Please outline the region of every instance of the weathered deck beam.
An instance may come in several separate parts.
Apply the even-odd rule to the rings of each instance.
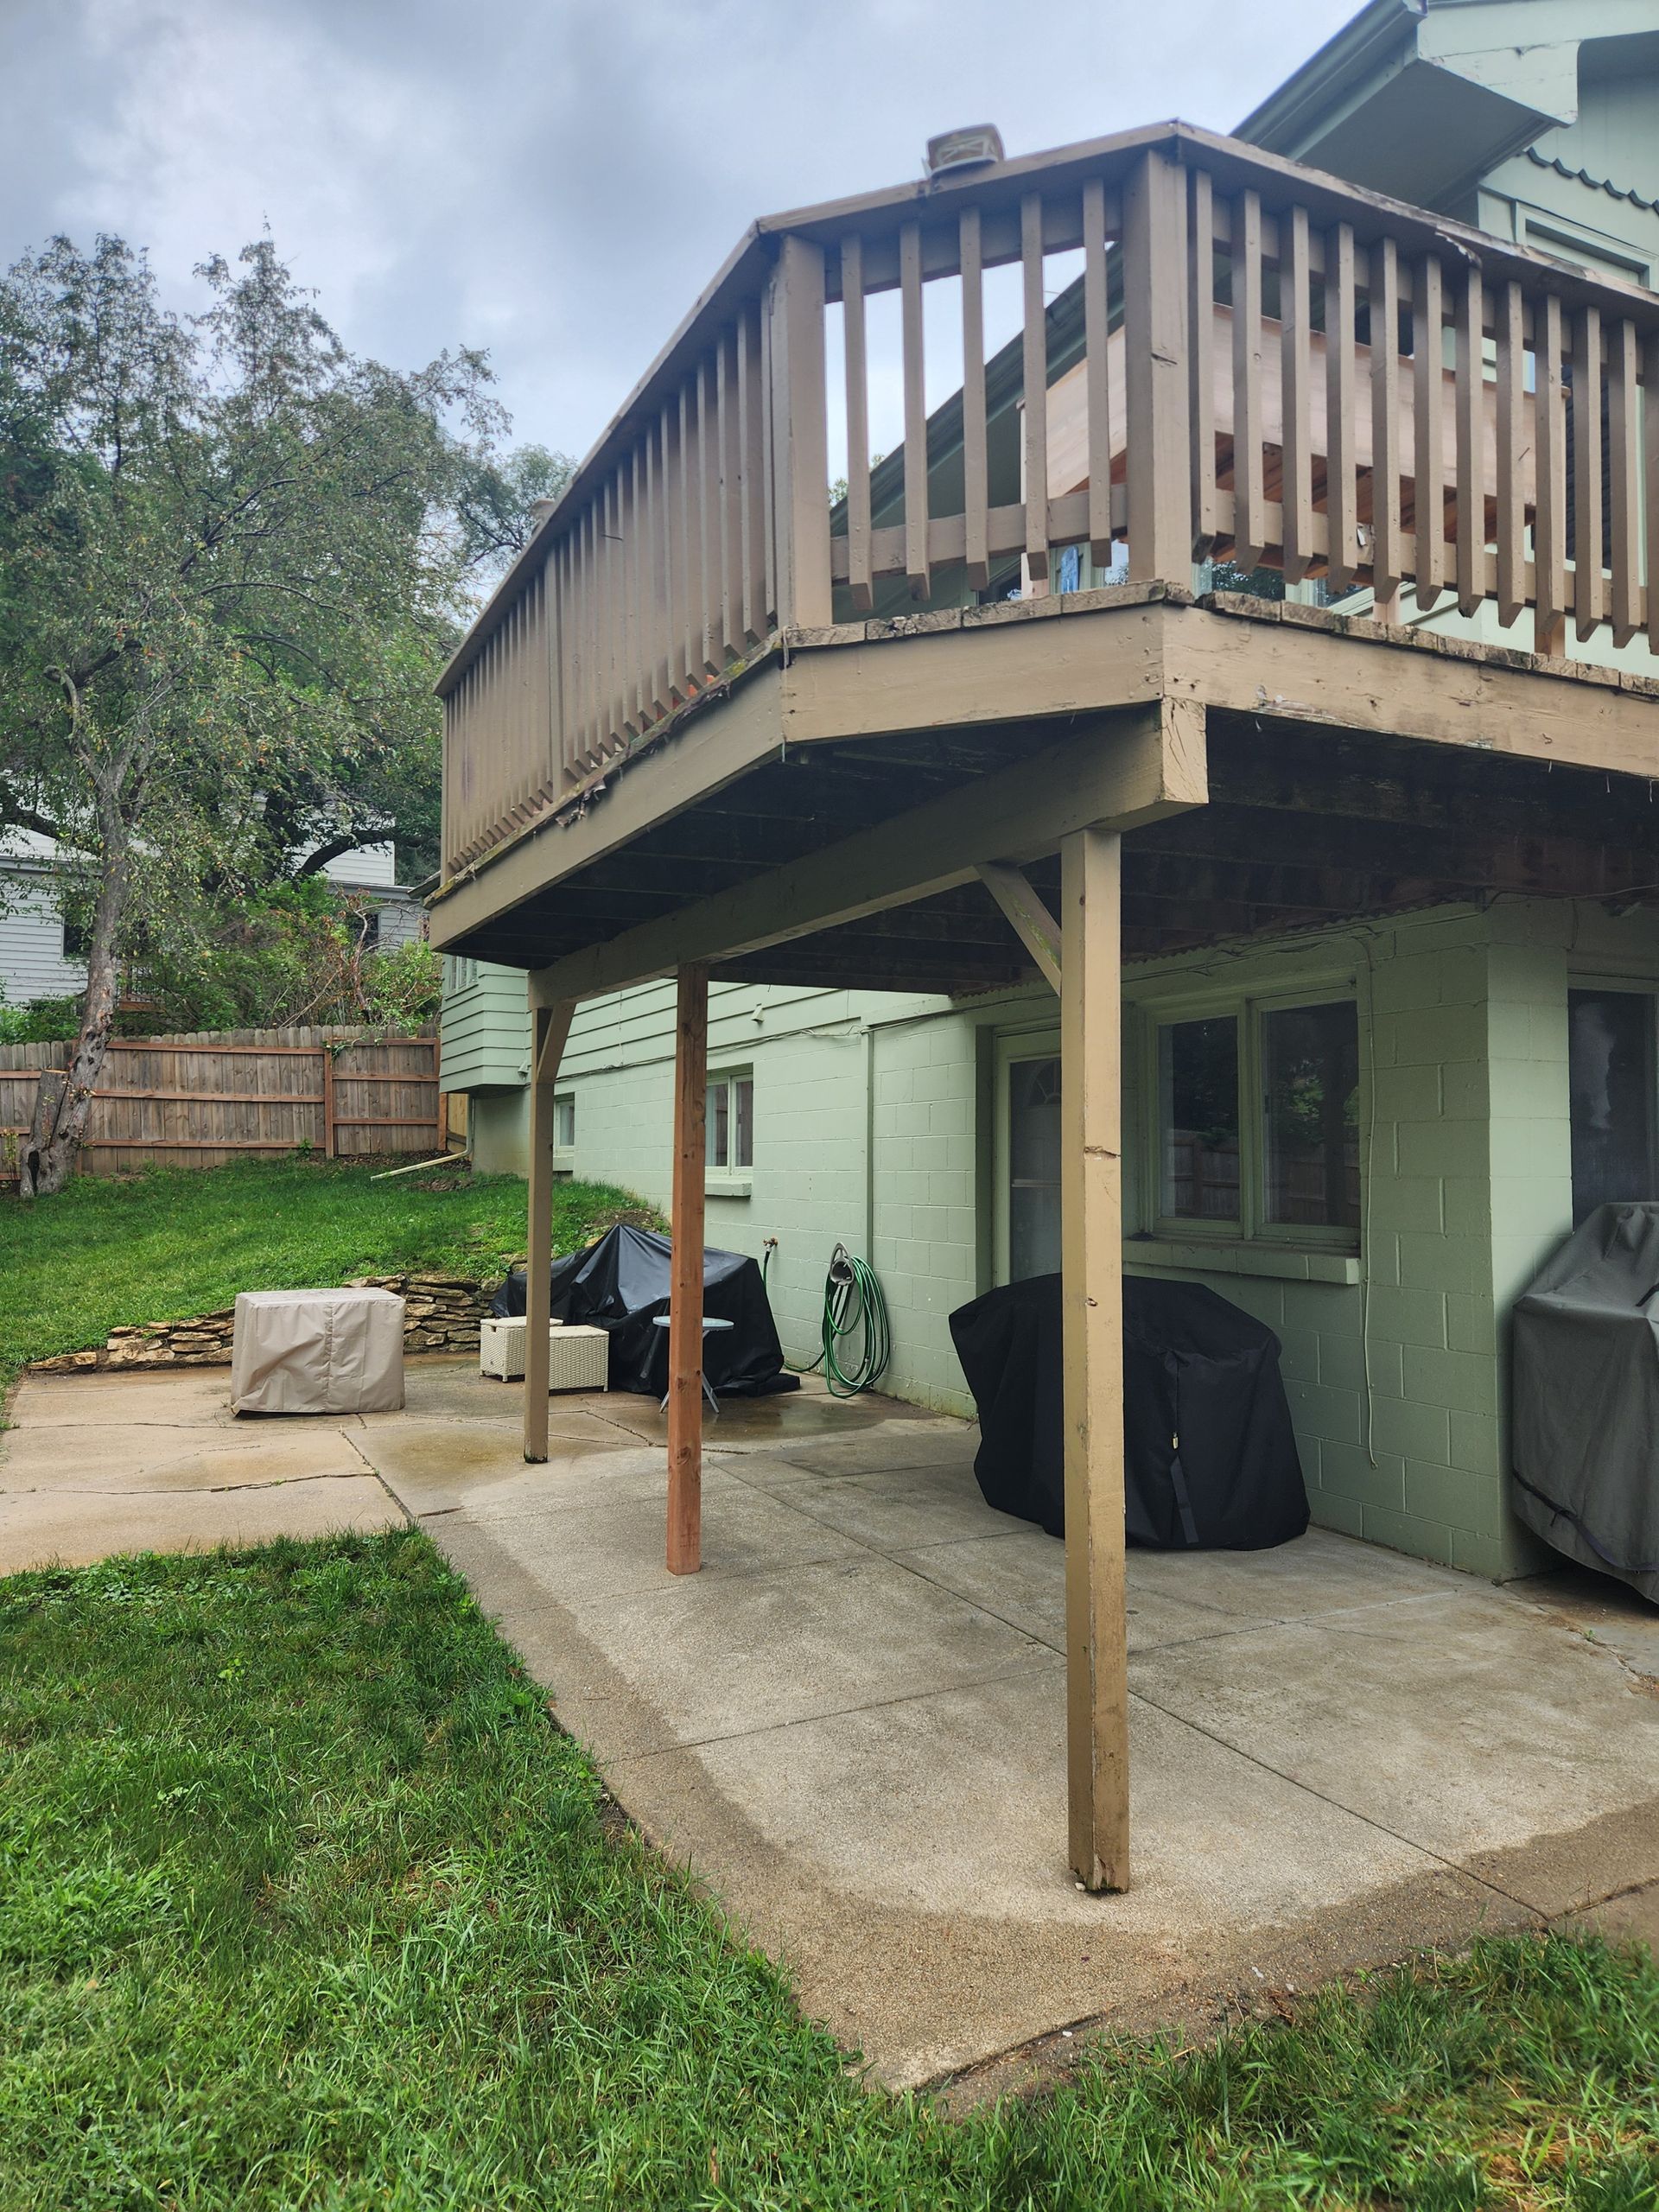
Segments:
[[[459,949],[539,893],[621,857],[636,839],[686,817],[682,850],[696,855],[695,810],[715,810],[723,791],[746,821],[745,779],[781,758],[812,760],[835,747],[828,774],[849,791],[867,774],[873,812],[903,781],[879,748],[960,732],[995,757],[995,732],[1137,707],[1165,696],[1282,734],[1296,728],[1303,751],[1325,729],[1338,748],[1349,735],[1377,735],[1431,743],[1472,765],[1500,756],[1649,778],[1659,775],[1659,684],[1607,670],[1565,664],[1304,608],[1223,596],[1200,605],[1141,587],[1027,603],[1067,610],[1057,615],[994,608],[807,633],[792,644],[787,666],[770,662],[691,717],[674,737],[611,769],[607,780],[442,892],[431,912],[434,944]],[[797,846],[827,817],[804,780],[786,808]],[[709,858],[741,861],[753,839],[717,835]]]
[[[1205,800],[1201,715],[1162,702],[1137,714],[1111,717],[1014,768],[985,776],[796,861],[604,941],[531,976],[530,989],[537,1005],[601,995],[662,976],[690,959],[720,962],[816,933],[973,881],[982,861],[1023,861],[1055,850],[1068,834],[1097,824],[1128,827]]]

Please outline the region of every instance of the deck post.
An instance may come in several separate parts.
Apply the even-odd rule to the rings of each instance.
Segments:
[[[575,1008],[573,1001],[531,1008],[531,1041],[527,1190],[526,1312],[523,1455],[527,1463],[542,1464],[548,1459],[552,1161],[555,1084]]]
[[[1125,187],[1124,315],[1128,568],[1132,580],[1160,580],[1191,588],[1195,536],[1192,508],[1192,450],[1186,356],[1187,216],[1185,174],[1164,153],[1153,149],[1142,156]]]
[[[707,1084],[708,968],[690,963],[678,969],[671,1211],[671,1264],[669,1348],[667,1567],[674,1574],[696,1573],[701,1567],[701,1489],[706,1087]]]
[[[1086,828],[1062,842],[1061,937],[1063,1373],[1065,1468],[1069,1838],[1071,1864],[1088,1890],[1122,1891],[1128,1885],[1128,1789],[1122,1265],[1120,834]]]

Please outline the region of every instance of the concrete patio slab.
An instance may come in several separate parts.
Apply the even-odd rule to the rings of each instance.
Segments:
[[[1300,1987],[1361,1958],[1525,1921],[1523,1911],[1401,1842],[1141,1704],[1132,1714],[1138,1886],[1121,1898],[1085,1896],[1065,1868],[1062,1672],[1053,1662],[1041,1670],[614,1765],[611,1786],[648,1831],[708,1879],[747,1931],[786,1963],[805,2005],[896,2087],[934,2082],[1069,2024],[1106,2018],[1122,2025],[1173,2018],[1259,1976]]]
[[[969,1541],[985,1537],[988,1520],[1000,1532],[1014,1535],[1028,1524],[987,1508],[969,1467],[922,1465],[894,1469],[890,1473],[817,1474],[801,1471],[796,1482],[777,1487],[776,1495],[791,1510],[855,1537],[873,1548],[889,1551],[936,1542]],[[740,1471],[749,1479],[747,1462]]]
[[[344,1429],[308,1425],[302,1431],[205,1427],[200,1429],[160,1424],[128,1430],[115,1450],[106,1431],[80,1427],[28,1428],[10,1435],[0,1465],[0,1493],[86,1491],[92,1494],[223,1490],[333,1476],[361,1477],[366,1471],[364,1458]]]
[[[593,1497],[559,1498],[555,1486],[544,1502],[513,1511],[461,1515],[468,1526],[488,1531],[499,1548],[583,1593],[575,1612],[621,1624],[635,1603],[673,1596],[684,1587],[664,1567],[666,1487],[659,1474],[654,1491],[601,1500]],[[694,1586],[702,1592],[757,1573],[865,1556],[855,1541],[783,1508],[717,1470],[705,1468],[703,1485],[703,1567]],[[447,1544],[450,1516],[433,1517],[429,1531],[441,1545]],[[717,1598],[710,1602],[720,1611],[728,1601]],[[646,1650],[645,1664],[662,1658]]]
[[[17,1384],[6,1417],[19,1430],[49,1427],[109,1427],[113,1421],[124,1427],[152,1426],[229,1427],[236,1424],[229,1405],[227,1370],[206,1368],[160,1373],[124,1374],[111,1372],[60,1377],[24,1375]],[[317,1426],[340,1426],[345,1416],[316,1416]]]
[[[1131,1687],[1169,1712],[1311,1789],[1330,1796],[1440,1857],[1462,1859],[1522,1845],[1538,1834],[1540,1808],[1548,1807],[1552,1827],[1575,1828],[1659,1791],[1659,1700],[1637,1694],[1616,1660],[1579,1638],[1550,1634],[1535,1612],[1497,1590],[1479,1586],[1347,1607],[1223,1641],[1169,1646],[1131,1663]]]
[[[490,1419],[474,1424],[452,1417],[371,1416],[353,1440],[359,1453],[387,1483],[413,1516],[452,1510],[463,1504],[476,1516],[522,1511],[547,1500],[613,1500],[632,1495],[663,1496],[666,1491],[664,1453],[637,1444],[628,1434],[586,1416],[589,1426],[577,1430],[568,1421],[549,1433],[554,1457],[547,1465],[530,1465],[524,1461],[518,1429]]]
[[[1064,1654],[1065,1647],[1064,1589],[1054,1568],[1060,1545],[1041,1530],[1020,1527],[1017,1533],[924,1546],[894,1554],[909,1571],[953,1592]],[[1236,1614],[1185,1594],[1145,1588],[1136,1578],[1127,1609],[1128,1646],[1133,1650],[1166,1643],[1236,1633],[1250,1624]]]
[[[376,1478],[365,1473],[210,1491],[188,1491],[120,1494],[58,1491],[0,1497],[0,1574],[46,1565],[84,1565],[109,1555],[137,1551],[184,1551],[261,1543],[283,1535],[303,1539],[341,1530],[372,1531],[404,1524],[406,1517]]]
[[[0,1566],[418,1520],[472,1582],[629,1814],[792,1974],[803,2004],[893,2083],[1012,2084],[1014,2050],[1075,2026],[1204,2023],[1232,2001],[1497,1929],[1570,1917],[1641,1933],[1659,1879],[1659,1615],[1618,1586],[1570,1572],[1503,1591],[1319,1530],[1262,1554],[1130,1555],[1134,1887],[1123,1897],[1085,1897],[1065,1866],[1063,1546],[983,1505],[971,1478],[972,1429],[884,1401],[831,1402],[823,1389],[725,1407],[707,1439],[703,1573],[667,1575],[662,1416],[649,1401],[598,1394],[554,1402],[549,1463],[526,1467],[518,1447],[521,1388],[483,1382],[465,1357],[411,1361],[408,1411],[358,1421],[232,1422],[223,1372],[29,1381],[0,1447]]]

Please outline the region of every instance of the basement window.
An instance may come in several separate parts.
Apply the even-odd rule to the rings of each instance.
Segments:
[[[553,1148],[556,1162],[560,1154],[573,1155],[575,1145],[575,1099],[573,1093],[556,1094],[553,1103]]]
[[[1357,1246],[1361,1219],[1357,1011],[1351,997],[1294,1002],[1253,1001],[1191,1018],[1155,1018],[1147,1095],[1154,1102],[1149,1168],[1154,1234],[1172,1237],[1205,1236]]]
[[[718,1071],[709,1077],[707,1093],[705,1151],[706,1179],[709,1187],[748,1189],[753,1160],[754,1085],[752,1069]]]

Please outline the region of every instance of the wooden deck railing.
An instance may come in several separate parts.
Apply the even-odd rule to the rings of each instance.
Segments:
[[[446,673],[445,868],[452,875],[559,805],[780,630],[819,626],[876,607],[961,604],[1018,566],[1027,590],[1049,588],[1052,556],[1073,544],[1137,577],[1188,584],[1205,557],[1325,582],[1333,596],[1370,584],[1385,617],[1409,588],[1418,608],[1492,605],[1504,626],[1531,607],[1542,651],[1610,626],[1615,642],[1659,638],[1659,593],[1649,591],[1644,545],[1659,546],[1659,296],[1576,271],[1232,142],[1171,126],[757,226],[601,442]],[[903,443],[880,468],[869,456],[873,359],[866,303],[897,290]],[[926,407],[927,288],[943,283],[958,294],[963,384],[944,407]],[[1018,265],[1023,329],[987,363],[986,271]],[[846,411],[846,489],[832,504],[827,417],[830,378]]]

